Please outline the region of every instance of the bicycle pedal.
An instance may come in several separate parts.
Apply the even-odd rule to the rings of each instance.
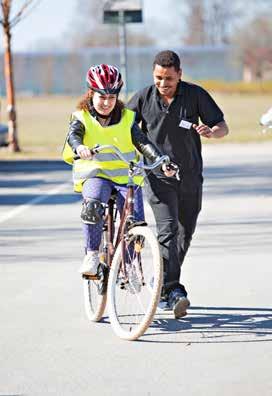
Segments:
[[[86,273],[82,274],[82,276],[84,279],[93,280],[99,280],[102,278],[97,274],[93,275],[91,274]]]

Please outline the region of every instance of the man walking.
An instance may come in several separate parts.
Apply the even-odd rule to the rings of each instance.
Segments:
[[[201,137],[210,138],[221,138],[228,134],[228,128],[225,122],[223,113],[209,94],[201,87],[181,80],[182,73],[179,56],[173,51],[168,50],[157,53],[153,63],[153,74],[154,84],[141,90],[132,97],[128,104],[129,108],[136,112],[136,121],[141,124],[142,129],[148,136],[151,142],[163,153],[169,155],[172,161],[177,164],[180,170],[180,180],[165,177],[160,170],[154,171],[148,175],[147,196],[155,217],[159,242],[164,265],[164,282],[161,301],[159,306],[163,309],[172,309],[177,319],[186,315],[186,310],[190,304],[185,287],[180,282],[180,269],[194,233],[198,216],[201,209],[202,195],[202,170]],[[203,124],[199,126],[199,118]]]

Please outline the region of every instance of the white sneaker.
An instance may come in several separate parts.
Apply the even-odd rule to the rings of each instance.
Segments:
[[[88,273],[92,275],[94,275],[97,273],[97,269],[99,264],[99,258],[98,251],[88,251],[84,258],[83,262],[80,268],[79,267],[79,271],[81,274]]]

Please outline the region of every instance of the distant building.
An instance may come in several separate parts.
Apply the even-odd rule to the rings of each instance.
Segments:
[[[68,95],[73,94],[77,95],[82,93],[85,88],[85,75],[87,70],[91,64],[104,63],[119,65],[119,48],[87,48],[72,52],[58,52],[54,51],[50,52],[32,53],[14,53],[15,85],[17,93],[34,95],[47,94],[63,94]],[[184,77],[193,80],[208,79],[233,81],[242,79],[242,68],[234,64],[231,60],[231,49],[227,46],[222,46],[218,47],[183,47],[171,48],[179,54],[181,58]],[[151,83],[152,83],[152,65],[153,59],[156,53],[165,48],[153,47],[132,47],[127,49],[128,71],[128,91],[132,92]],[[5,90],[3,68],[3,54],[0,54],[0,95],[4,95]]]

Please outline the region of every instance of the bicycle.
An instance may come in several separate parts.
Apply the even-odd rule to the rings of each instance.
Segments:
[[[158,241],[151,230],[145,222],[136,222],[133,215],[134,209],[134,183],[133,178],[139,169],[152,170],[163,163],[170,164],[169,156],[163,156],[155,163],[148,165],[140,163],[128,162],[117,148],[111,145],[97,146],[91,150],[93,154],[109,149],[115,152],[117,157],[128,164],[128,189],[123,209],[119,219],[119,224],[116,228],[117,217],[116,196],[113,192],[108,204],[104,207],[102,240],[99,249],[100,263],[97,275],[89,275],[83,274],[84,296],[86,313],[89,320],[96,322],[100,321],[105,311],[107,299],[109,318],[114,331],[120,338],[128,340],[135,340],[145,333],[154,317],[161,293],[163,270]]]
[[[272,106],[268,111],[261,116],[260,121],[260,125],[264,127],[262,131],[263,135],[264,134],[269,130],[267,129],[272,129]]]

